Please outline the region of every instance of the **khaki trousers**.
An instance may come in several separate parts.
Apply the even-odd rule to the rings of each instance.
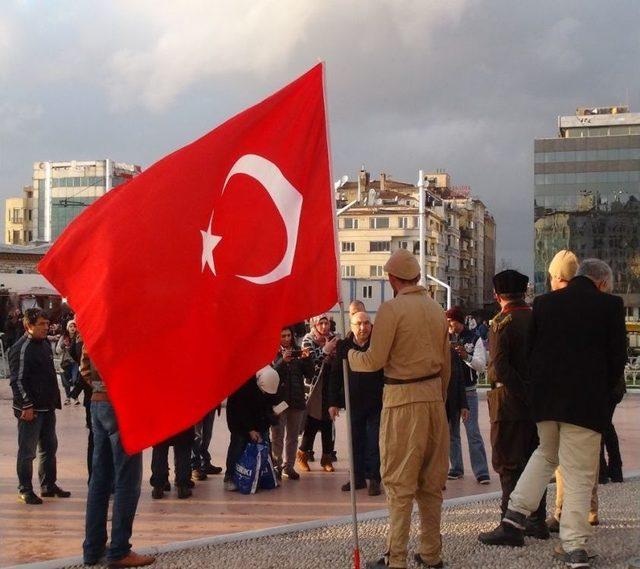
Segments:
[[[510,498],[509,509],[527,515],[536,509],[549,481],[558,465],[564,484],[564,497],[562,513],[560,521],[560,538],[565,551],[584,549],[593,530],[588,521],[588,516],[593,488],[597,475],[601,435],[592,430],[565,423],[552,421],[537,422],[540,444],[531,457]]]
[[[390,556],[389,563],[391,567],[406,568],[407,547],[414,499],[418,502],[421,524],[421,528],[418,552],[427,563],[434,564],[440,561],[442,544],[440,528],[442,501],[442,490],[446,483],[449,459],[449,432],[444,403],[440,402],[417,402],[395,407],[390,407],[382,409],[380,435],[381,474],[386,492],[390,518],[387,545]]]
[[[564,497],[564,480],[560,471],[560,469],[556,469],[556,495],[554,516],[557,520],[561,519]],[[599,504],[597,491],[598,487],[598,471],[596,474],[596,480],[592,490],[589,514],[589,521],[596,520],[598,519],[598,508]]]

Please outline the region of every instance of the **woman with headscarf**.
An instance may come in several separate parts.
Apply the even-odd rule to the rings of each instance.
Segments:
[[[314,375],[307,401],[307,416],[302,441],[297,454],[297,463],[300,470],[309,471],[309,453],[313,453],[313,446],[317,432],[321,431],[322,445],[321,467],[325,472],[334,472],[333,461],[334,440],[333,423],[328,412],[328,400],[329,378],[331,367],[331,361],[335,353],[337,338],[330,330],[330,321],[326,313],[309,319],[311,331],[302,339],[302,348],[308,350],[314,365]]]

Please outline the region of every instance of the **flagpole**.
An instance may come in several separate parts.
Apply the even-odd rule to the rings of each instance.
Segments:
[[[355,491],[355,476],[351,421],[351,412],[347,358],[342,360],[344,394],[345,400],[347,441],[349,464],[350,493],[353,530],[353,569],[361,569],[357,514],[357,503]],[[331,150],[328,113],[328,104],[326,84],[326,63],[322,61],[322,70],[325,111],[325,119],[329,160],[330,180],[334,233],[334,242],[336,257],[337,273],[337,286],[339,313],[338,325],[340,334],[344,340],[346,336],[345,331],[344,305],[342,297],[341,272],[339,252],[338,226],[334,190],[332,183],[333,179],[331,164]]]

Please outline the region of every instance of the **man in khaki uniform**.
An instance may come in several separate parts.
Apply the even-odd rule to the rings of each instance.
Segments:
[[[421,566],[442,568],[440,523],[441,519],[442,491],[447,479],[449,450],[449,436],[445,405],[450,369],[450,352],[447,322],[444,311],[427,293],[425,288],[417,285],[420,274],[419,264],[410,252],[401,248],[393,254],[384,267],[396,297],[382,304],[376,318],[369,349],[364,352],[350,350],[348,356],[351,370],[359,372],[372,371],[384,368],[384,387],[380,434],[381,474],[387,495],[390,517],[386,554],[379,561],[366,564],[369,569],[388,567],[405,568],[412,510],[414,498],[418,503],[421,520],[420,544],[415,559]]]

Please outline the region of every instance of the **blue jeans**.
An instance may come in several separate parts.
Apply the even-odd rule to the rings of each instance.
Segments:
[[[56,433],[56,417],[54,409],[43,412],[36,412],[35,420],[29,421],[18,419],[18,438],[17,471],[19,484],[18,489],[20,493],[32,491],[33,463],[37,453],[39,461],[38,469],[40,484],[43,491],[51,491],[55,487],[57,476],[56,454],[58,443]]]
[[[472,468],[476,479],[489,476],[488,466],[484,444],[478,422],[478,397],[476,389],[470,391],[466,391],[466,396],[469,407],[469,418],[464,424],[466,432]],[[450,473],[460,475],[464,474],[464,468],[462,454],[460,431],[460,415],[459,413],[449,421],[450,431]]]
[[[142,453],[128,456],[122,445],[114,411],[110,401],[91,401],[91,414],[94,443],[92,470],[87,499],[85,535],[83,546],[84,563],[96,563],[105,552],[107,540],[107,519],[110,494],[114,487],[114,500],[112,514],[111,541],[106,560],[112,562],[124,558],[132,548],[129,542],[141,489],[142,471]]]

